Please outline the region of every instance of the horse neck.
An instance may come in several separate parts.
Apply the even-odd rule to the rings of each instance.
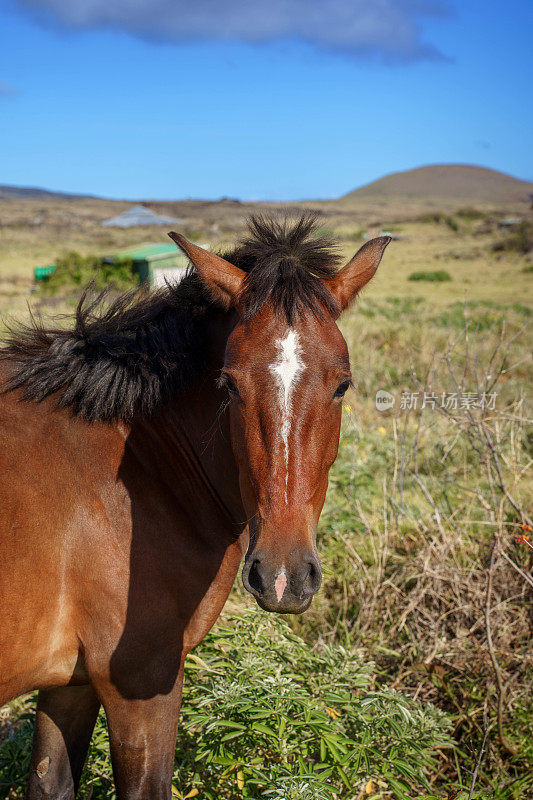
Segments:
[[[132,425],[130,444],[142,455],[145,462],[147,457],[154,461],[149,468],[171,485],[172,490],[185,501],[183,483],[194,487],[196,508],[199,503],[212,503],[227,518],[229,525],[237,534],[241,533],[244,516],[239,487],[238,472],[231,445],[228,414],[224,412],[227,401],[227,392],[217,387],[217,381],[223,362],[227,339],[236,322],[232,315],[221,312],[212,316],[208,323],[206,346],[207,357],[205,367],[189,387],[170,400],[151,420]]]

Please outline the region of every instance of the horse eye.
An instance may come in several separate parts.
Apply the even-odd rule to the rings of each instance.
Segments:
[[[229,393],[235,396],[239,396],[239,393],[237,388],[233,380],[228,376],[224,376],[224,384],[226,388]]]
[[[344,382],[340,384],[334,394],[334,397],[343,397],[348,389],[350,385],[350,381],[344,381]]]

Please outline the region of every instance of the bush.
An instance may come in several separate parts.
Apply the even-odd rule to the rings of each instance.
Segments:
[[[280,617],[255,612],[235,617],[207,637],[197,651],[187,658],[182,714],[176,752],[175,797],[186,797],[194,788],[207,800],[234,800],[239,797],[308,800],[335,798],[355,799],[369,782],[387,791],[387,796],[407,800],[428,789],[427,775],[436,768],[440,755],[435,748],[451,748],[448,719],[443,713],[387,688],[375,688],[375,667],[339,646],[309,647]],[[18,735],[0,746],[0,788],[20,790],[26,778],[18,764],[27,769],[31,728],[26,722]],[[103,800],[113,791],[103,717],[98,724],[82,786],[92,786],[92,800]]]
[[[487,218],[486,212],[480,210],[473,207],[462,207],[456,212],[458,216],[466,220],[483,220]]]
[[[446,717],[431,706],[425,708],[391,689],[369,690],[374,681],[374,664],[364,662],[338,645],[311,648],[280,618],[256,612],[232,620],[231,626],[220,629],[201,646],[202,661],[189,663],[190,678],[186,685],[182,729],[178,748],[183,747],[179,784],[183,791],[193,785],[193,773],[198,775],[204,798],[235,798],[235,780],[244,781],[243,797],[290,797],[313,800],[320,797],[353,798],[370,779],[381,780],[396,798],[412,797],[411,790],[428,789],[427,774],[435,765],[434,747],[451,747]]]
[[[459,224],[455,218],[451,216],[446,216],[443,221],[453,232],[458,232],[459,228]]]
[[[524,255],[533,250],[533,223],[527,222],[522,222],[514,227],[505,237],[495,242],[492,247],[493,251],[498,252],[514,252]]]
[[[64,290],[82,288],[92,282],[96,289],[110,287],[120,290],[127,289],[137,284],[133,271],[133,261],[129,259],[116,259],[112,263],[99,257],[92,255],[84,256],[75,251],[71,251],[58,258],[55,271],[41,286],[44,293],[54,294]]]
[[[444,219],[444,215],[437,213],[430,213],[424,214],[417,218],[415,220],[424,223],[439,223]]]
[[[418,271],[410,274],[408,280],[411,281],[419,281],[438,282],[451,281],[452,279],[448,272],[444,270],[438,270],[436,271]]]
[[[425,214],[417,218],[417,221],[424,223],[432,223],[445,224],[456,233],[459,229],[459,225],[457,221],[454,217],[437,212]]]

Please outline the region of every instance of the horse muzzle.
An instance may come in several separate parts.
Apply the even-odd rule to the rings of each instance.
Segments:
[[[246,557],[242,575],[243,585],[248,592],[254,596],[261,608],[272,612],[297,614],[307,610],[314,595],[320,587],[322,580],[322,575],[319,562],[313,552],[302,553],[298,558],[293,558],[291,564],[279,563],[263,554],[253,551]]]

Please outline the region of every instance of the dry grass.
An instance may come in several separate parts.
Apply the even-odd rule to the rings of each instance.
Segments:
[[[476,782],[499,798],[523,798],[533,785],[527,777],[533,758],[531,741],[533,654],[531,635],[532,551],[523,537],[531,526],[533,443],[529,405],[532,381],[531,332],[509,308],[507,321],[484,319],[472,322],[468,306],[441,329],[438,309],[422,311],[403,303],[392,320],[378,314],[363,322],[354,316],[345,323],[347,336],[366,354],[360,365],[363,378],[358,393],[348,402],[341,447],[322,524],[322,550],[325,566],[325,590],[303,625],[322,638],[361,643],[370,657],[378,659],[394,686],[440,706],[452,714],[462,757],[434,779],[437,787],[467,786],[486,731],[489,740]],[[399,407],[402,390],[440,394],[467,391],[497,393],[495,408],[421,409],[403,410]],[[384,387],[396,395],[395,410],[381,414],[372,407],[375,391]]]

